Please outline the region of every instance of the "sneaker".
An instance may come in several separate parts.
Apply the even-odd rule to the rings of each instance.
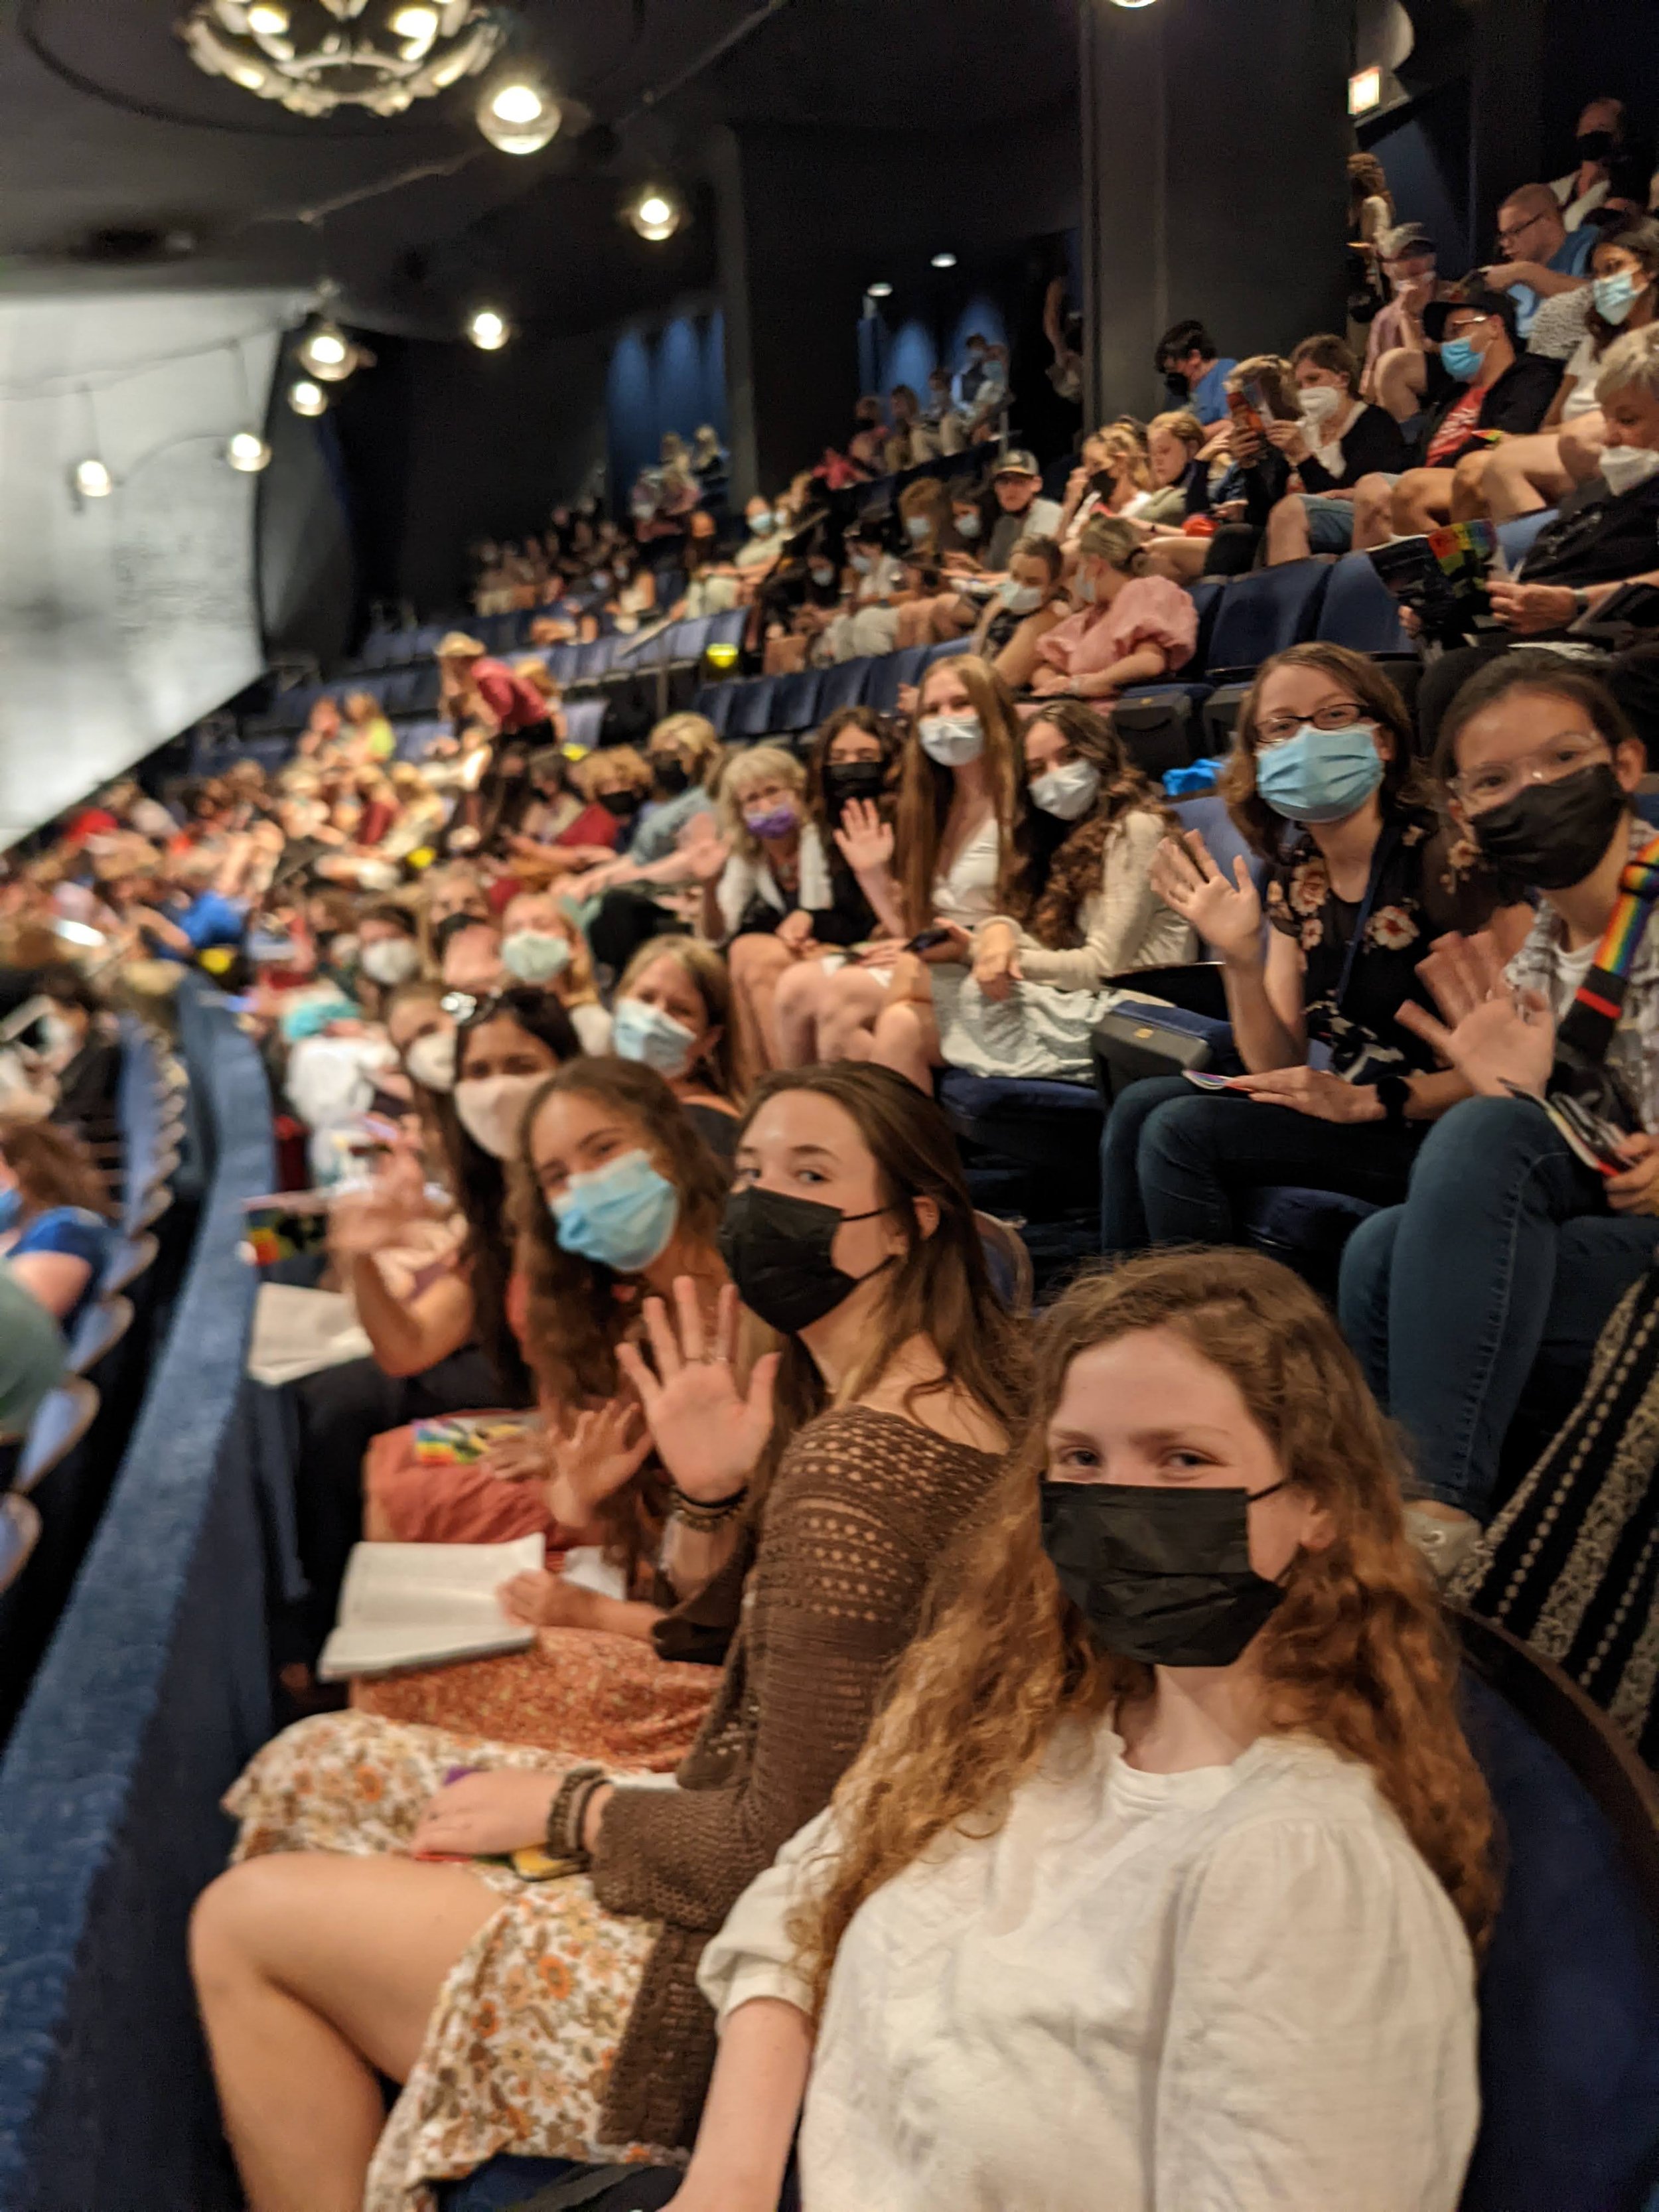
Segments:
[[[1480,1522],[1460,1512],[1455,1520],[1425,1511],[1420,1507],[1408,1504],[1406,1509],[1407,1534],[1428,1566],[1437,1585],[1443,1589],[1469,1560],[1483,1533]]]

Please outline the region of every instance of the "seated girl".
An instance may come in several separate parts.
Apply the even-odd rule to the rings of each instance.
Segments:
[[[641,947],[617,983],[613,1014],[613,1049],[620,1057],[649,1066],[663,1077],[690,1124],[723,1166],[729,1169],[733,1159],[738,1116],[731,1054],[731,985],[726,963],[713,949],[690,937],[672,936],[653,939]]]
[[[1361,399],[1359,361],[1343,338],[1323,333],[1302,341],[1290,359],[1301,416],[1297,422],[1269,422],[1267,441],[1293,467],[1292,487],[1269,511],[1265,556],[1269,566],[1309,557],[1312,553],[1340,555],[1352,548],[1355,532],[1355,489],[1363,479],[1382,471],[1397,477],[1412,465],[1412,451],[1393,417],[1384,409]]]
[[[1031,688],[1039,696],[1064,695],[1109,702],[1129,685],[1158,682],[1179,671],[1192,657],[1197,641],[1197,611],[1188,593],[1167,578],[1147,574],[1141,535],[1127,520],[1099,516],[1086,524],[1080,536],[1071,596],[1079,608],[1040,641]]]
[[[942,1031],[920,1006],[895,1006],[878,1020],[874,1057],[925,1088],[941,1063],[986,1076],[1091,1079],[1091,1035],[1106,1004],[1103,987],[1135,969],[1185,963],[1197,957],[1197,943],[1190,926],[1158,896],[1148,874],[1157,847],[1179,826],[1158,789],[1128,760],[1109,721],[1077,702],[1058,702],[1024,726],[1025,799],[1000,890],[1000,912],[974,933],[972,974]]]
[[[1497,1506],[1500,1450],[1540,1349],[1586,1373],[1600,1329],[1659,1248],[1659,935],[1648,922],[1635,940],[1613,1026],[1591,1017],[1599,1055],[1579,1051],[1584,991],[1607,995],[1593,974],[1615,957],[1604,941],[1625,889],[1629,863],[1656,836],[1634,811],[1644,750],[1597,680],[1552,653],[1513,652],[1467,684],[1443,720],[1436,766],[1458,823],[1494,866],[1545,893],[1526,941],[1504,968],[1501,945],[1485,939],[1437,946],[1424,965],[1445,1019],[1414,1005],[1401,1018],[1478,1094],[1448,1114],[1421,1148],[1404,1202],[1361,1224],[1343,1259],[1342,1323],[1382,1402],[1410,1435],[1422,1474],[1430,1556],[1449,1566]],[[1531,1095],[1576,1085],[1604,1073],[1609,1079],[1600,1110],[1627,1132],[1607,1176],[1584,1167]]]
[[[1255,1255],[1206,1253],[1152,1257],[1073,1286],[1042,1322],[1032,1420],[953,1572],[931,1632],[906,1654],[891,1701],[833,1802],[751,1886],[702,1957],[698,1982],[720,2015],[720,2059],[678,2212],[771,2212],[798,2124],[803,2198],[817,2212],[943,2212],[968,2204],[1091,2212],[1099,2206],[1454,2212],[1479,2122],[1475,1957],[1496,1905],[1490,1800],[1455,1712],[1455,1651],[1403,1531],[1397,1451],[1327,1312],[1288,1272]]]
[[[561,1545],[599,1541],[590,1522],[602,1498],[590,1497],[562,1441],[578,1416],[616,1398],[615,1346],[637,1321],[641,1296],[686,1278],[700,1284],[710,1305],[726,1276],[713,1243],[723,1177],[662,1079],[647,1068],[618,1060],[574,1060],[550,1082],[539,1075],[502,1115],[508,1159],[530,1155],[564,1164],[580,1202],[562,1203],[562,1219],[550,1225],[544,1207],[519,1221],[514,1298],[519,1337],[541,1339],[536,1367],[540,1421],[477,1457],[435,1450],[417,1427],[375,1438],[368,1457],[366,1530],[376,1539],[421,1542],[492,1542],[542,1532]]]
[[[0,1117],[0,1254],[15,1279],[35,1297],[68,1337],[98,1296],[99,1285],[117,1238],[106,1187],[89,1152],[79,1139],[49,1121]]]
[[[1009,837],[1018,806],[1021,728],[1007,688],[987,664],[969,654],[934,663],[924,677],[902,751],[893,837],[897,875],[879,875],[867,864],[860,878],[886,927],[890,911],[899,927],[833,977],[825,994],[819,1027],[832,1030],[842,1057],[870,1058],[876,1021],[890,1000],[931,1006],[943,1019],[966,975],[973,930],[994,913]],[[906,947],[924,933],[929,940],[917,953]]]
[[[547,890],[518,893],[507,904],[501,915],[501,965],[511,977],[529,988],[550,992],[565,1009],[583,1052],[597,1055],[611,1049],[611,1018],[599,1000],[586,941],[557,897]]]
[[[192,1960],[228,2130],[256,2212],[418,2212],[435,2180],[465,2172],[499,2149],[564,2156],[674,2151],[690,2143],[714,2054],[714,2019],[694,1980],[703,1944],[787,1838],[823,1808],[864,1739],[894,1661],[917,1630],[925,1588],[942,1540],[986,1497],[1020,1404],[1018,1341],[994,1300],[951,1137],[937,1108],[881,1071],[840,1068],[773,1078],[748,1119],[722,1237],[743,1301],[787,1339],[739,1390],[732,1373],[734,1305],[711,1340],[690,1295],[676,1334],[661,1307],[649,1316],[657,1373],[628,1353],[659,1450],[681,1493],[717,1504],[753,1490],[753,1556],[742,1618],[708,1723],[673,1790],[647,1789],[544,1753],[410,1729],[362,1777],[345,1747],[319,1781],[306,1747],[341,1723],[301,1723],[258,1756],[232,1794],[246,1856],[196,1906]],[[552,1881],[527,1881],[501,1854],[543,1844],[572,1869]],[[389,2123],[380,2093],[385,2075],[404,2085]],[[457,1760],[483,1771],[448,1781]]]
[[[1411,723],[1403,701],[1375,664],[1341,647],[1310,642],[1265,662],[1244,704],[1223,785],[1235,822],[1267,867],[1265,947],[1262,900],[1242,858],[1228,880],[1195,831],[1159,848],[1152,878],[1159,895],[1220,953],[1234,1043],[1248,1073],[1231,1079],[1226,1095],[1204,1095],[1179,1076],[1133,1083],[1114,1104],[1103,1141],[1103,1243],[1112,1254],[1164,1243],[1239,1242],[1248,1200],[1259,1188],[1285,1184],[1342,1192],[1385,1206],[1401,1199],[1425,1128],[1468,1089],[1398,1018],[1406,1002],[1427,1003],[1417,966],[1434,938],[1449,928],[1492,926],[1513,948],[1531,919],[1467,845],[1453,845],[1410,788]]]
[[[1012,691],[1028,686],[1037,664],[1037,646],[1065,617],[1067,609],[1061,581],[1062,556],[1054,538],[1024,537],[1017,541],[1009,556],[1009,573],[981,616],[970,649],[973,654],[988,661]]]

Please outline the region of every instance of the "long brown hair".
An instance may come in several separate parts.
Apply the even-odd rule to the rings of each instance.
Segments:
[[[26,1211],[32,1212],[63,1206],[77,1207],[107,1218],[112,1211],[107,1188],[86,1146],[77,1137],[46,1121],[8,1115],[0,1117],[0,1151],[16,1181]]]
[[[1061,700],[1042,707],[1024,727],[1047,721],[1061,734],[1074,757],[1090,763],[1099,773],[1102,785],[1094,806],[1084,818],[1067,826],[1044,872],[1041,870],[1038,812],[1028,791],[1006,854],[998,891],[998,911],[1018,921],[1050,950],[1066,949],[1081,943],[1079,919],[1084,902],[1101,890],[1104,848],[1119,824],[1133,811],[1156,814],[1170,835],[1178,835],[1178,822],[1160,790],[1127,757],[1111,720],[1079,701]]]
[[[838,1947],[858,1906],[948,1832],[993,1833],[1064,1722],[1097,1722],[1150,1688],[1150,1669],[1099,1652],[1081,1613],[1063,1593],[1041,1543],[1037,1482],[1047,1464],[1047,1433],[1073,1360],[1088,1349],[1145,1331],[1173,1328],[1232,1381],[1296,1488],[1329,1514],[1336,1535],[1327,1550],[1299,1553],[1285,1576],[1286,1595],[1258,1638],[1267,1735],[1306,1734],[1365,1767],[1479,1944],[1496,1908],[1492,1806],[1455,1713],[1455,1652],[1434,1594],[1404,1529],[1401,1451],[1327,1309],[1287,1268],[1237,1249],[1151,1254],[1072,1285],[1039,1324],[1030,1421],[982,1514],[936,1584],[929,1626],[902,1660],[893,1697],[835,1800],[843,1848],[791,1927],[820,2004]]]
[[[954,773],[933,762],[921,746],[916,727],[925,711],[928,683],[941,665],[959,679],[981,720],[985,738],[984,757],[994,812],[1005,842],[1016,817],[1022,775],[1020,729],[1011,690],[992,665],[981,658],[970,654],[953,657],[923,673],[904,748],[895,826],[897,864],[908,927],[915,932],[926,928],[933,919],[933,887],[940,846],[954,792]]]
[[[907,1411],[927,1395],[963,1389],[1012,1434],[1024,1407],[1026,1358],[1018,1331],[992,1287],[978,1228],[951,1131],[940,1108],[896,1073],[872,1065],[839,1063],[774,1073],[763,1080],[753,1097],[738,1144],[768,1101],[791,1091],[806,1091],[837,1104],[854,1121],[876,1164],[881,1197],[904,1230],[907,1250],[885,1276],[883,1299],[869,1326],[866,1355],[837,1387],[836,1402],[851,1402],[873,1389],[905,1343],[923,1334],[939,1350],[945,1370],[936,1380],[916,1383],[907,1397]],[[797,1431],[832,1402],[817,1367],[798,1338],[784,1340],[775,1396],[776,1413],[772,1435],[750,1488],[757,1513],[786,1447]],[[937,1208],[937,1227],[925,1236],[916,1218],[915,1202],[925,1196]]]
[[[891,817],[893,790],[901,758],[899,740],[892,720],[866,706],[855,705],[833,710],[815,733],[806,761],[806,805],[808,815],[817,829],[832,866],[838,860],[838,849],[833,844],[833,833],[837,823],[828,792],[826,775],[831,745],[844,731],[852,727],[876,738],[881,747],[880,762],[886,774],[886,786],[878,803],[884,815]]]
[[[634,1125],[655,1167],[676,1187],[680,1200],[678,1232],[712,1253],[728,1179],[693,1127],[663,1077],[645,1066],[608,1056],[574,1060],[556,1072],[529,1101],[509,1178],[510,1215],[529,1291],[526,1356],[544,1397],[573,1412],[587,1401],[613,1398],[620,1385],[614,1349],[636,1310],[615,1295],[625,1279],[602,1263],[568,1252],[557,1242],[556,1227],[537,1180],[531,1152],[531,1133],[544,1105],[551,1096],[573,1094],[598,1100]]]
[[[1239,713],[1235,744],[1217,781],[1238,831],[1256,852],[1271,860],[1280,856],[1288,825],[1258,794],[1255,763],[1260,747],[1261,700],[1266,683],[1279,669],[1311,666],[1349,688],[1365,715],[1391,737],[1394,750],[1385,764],[1379,797],[1383,807],[1422,801],[1414,770],[1413,720],[1402,696],[1376,664],[1363,655],[1337,645],[1312,641],[1293,646],[1261,664]]]

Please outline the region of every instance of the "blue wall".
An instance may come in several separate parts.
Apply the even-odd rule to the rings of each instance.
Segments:
[[[659,326],[631,326],[615,342],[611,353],[606,390],[606,413],[612,501],[619,508],[641,468],[659,462],[663,434],[672,429],[689,441],[700,424],[713,423],[725,441],[727,434],[723,316],[717,311],[678,316]]]
[[[902,287],[890,299],[872,303],[877,312],[865,314],[859,329],[860,374],[862,391],[885,395],[896,384],[908,384],[925,399],[926,378],[933,368],[941,365],[953,374],[963,366],[965,339],[975,331],[994,343],[1009,343],[1005,309],[984,289],[921,301],[903,301]]]

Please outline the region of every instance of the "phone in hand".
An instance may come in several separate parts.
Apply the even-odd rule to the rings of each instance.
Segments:
[[[1182,1071],[1186,1080],[1203,1091],[1226,1091],[1232,1088],[1232,1079],[1225,1076],[1189,1069]]]
[[[920,955],[951,941],[951,933],[949,929],[936,926],[920,933],[905,945],[904,951],[911,955]]]

